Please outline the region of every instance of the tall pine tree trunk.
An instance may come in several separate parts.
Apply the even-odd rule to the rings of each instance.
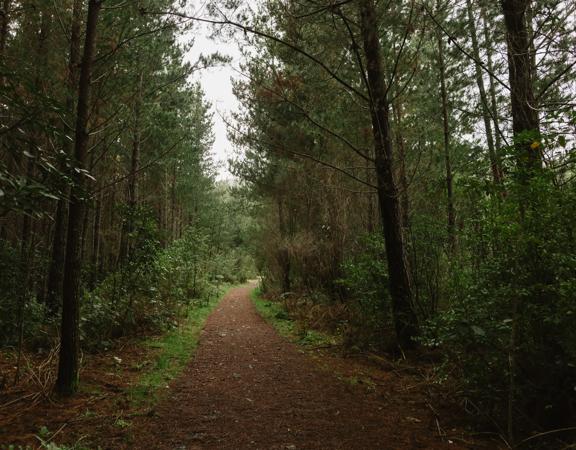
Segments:
[[[486,92],[483,75],[482,68],[479,63],[481,60],[480,49],[471,0],[466,0],[468,21],[468,26],[471,39],[474,57],[476,61],[475,65],[475,73],[476,83],[479,90],[481,107],[487,142],[492,174],[494,182],[499,186],[502,182],[501,164],[496,151],[492,129],[491,114],[488,97]]]
[[[287,246],[288,244],[288,233],[283,199],[281,194],[278,199],[278,214],[280,238],[281,242],[278,257],[282,272],[282,289],[284,293],[291,291],[291,263],[290,254]]]
[[[401,201],[403,222],[403,226],[407,232],[410,228],[410,206],[408,190],[408,182],[406,170],[406,157],[405,142],[402,129],[403,113],[402,103],[398,100],[392,104],[392,110],[396,127],[395,130],[396,143],[398,150],[398,158],[399,162],[398,173],[398,179],[401,192]]]
[[[11,0],[2,0],[2,11],[0,15],[0,59],[3,59],[6,46],[9,29],[10,18]]]
[[[448,96],[446,84],[446,72],[444,54],[444,46],[441,34],[437,33],[440,77],[442,112],[443,134],[443,147],[445,166],[445,176],[447,200],[447,229],[448,243],[450,254],[454,251],[456,244],[455,211],[453,193],[453,179],[450,149],[450,130],[448,106]]]
[[[122,233],[123,238],[121,246],[120,257],[123,260],[129,257],[131,249],[131,236],[134,229],[134,223],[135,215],[138,203],[138,173],[140,165],[141,139],[141,126],[140,122],[143,84],[143,73],[140,71],[137,87],[137,93],[133,111],[134,120],[132,132],[132,149],[130,170],[128,180],[128,216],[124,222]]]
[[[98,194],[95,200],[95,210],[93,227],[92,240],[92,264],[91,262],[92,269],[91,274],[92,272],[91,286],[94,287],[95,286],[100,274],[100,243],[101,223],[102,201],[102,194]]]
[[[67,199],[61,197],[57,203],[55,218],[54,237],[52,242],[51,255],[48,273],[46,305],[52,314],[56,314],[59,310],[60,300],[62,296],[63,278],[65,255],[68,210]],[[67,82],[66,109],[72,116],[74,109],[75,94],[77,87],[77,74],[80,55],[80,39],[82,16],[82,0],[74,0],[72,14],[72,21],[70,33],[70,43],[68,67]],[[63,144],[63,149],[67,156],[71,153],[70,140],[64,135]],[[70,191],[66,186],[63,190],[67,195]],[[66,135],[69,130],[65,130]]]
[[[366,61],[372,123],[378,192],[388,266],[389,284],[394,322],[398,343],[401,347],[410,347],[414,345],[413,338],[417,333],[417,320],[412,303],[412,284],[403,226],[402,210],[400,202],[400,194],[395,176],[393,151],[389,117],[389,105],[383,67],[382,54],[378,33],[378,23],[374,0],[359,0],[359,11],[361,18],[361,28],[364,56]]]
[[[505,21],[508,56],[509,79],[511,95],[512,125],[515,143],[517,149],[519,167],[523,173],[522,176],[525,180],[529,180],[537,169],[542,167],[542,156],[540,146],[534,144],[539,139],[540,127],[533,86],[533,65],[530,38],[531,30],[527,21],[527,10],[531,0],[502,0],[502,7]]]
[[[489,82],[490,100],[491,116],[494,126],[495,144],[497,149],[502,149],[502,132],[499,120],[499,112],[496,91],[496,84],[493,77],[489,76]],[[495,66],[493,60],[493,55],[494,51],[486,14],[487,14],[485,6],[481,5],[481,13],[483,24],[483,29],[484,43],[486,54],[487,67],[491,74],[495,72]],[[503,170],[502,172],[502,178],[503,176]]]
[[[61,330],[61,342],[56,390],[63,395],[72,395],[77,391],[79,371],[79,359],[80,337],[79,329],[80,315],[80,279],[82,262],[80,256],[81,251],[82,223],[84,215],[85,203],[84,181],[85,177],[82,173],[76,172],[74,179],[74,184],[71,190],[71,201],[69,209],[63,296]],[[90,107],[91,77],[93,58],[95,49],[97,26],[102,0],[89,0],[84,49],[81,63],[78,96],[76,128],[74,147],[74,157],[79,169],[83,169],[85,164],[89,138],[88,125]]]

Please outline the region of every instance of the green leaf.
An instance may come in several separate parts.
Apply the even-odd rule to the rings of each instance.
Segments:
[[[486,336],[486,335],[485,331],[481,328],[475,325],[472,325],[471,328],[475,335],[478,336],[482,336],[482,337]]]

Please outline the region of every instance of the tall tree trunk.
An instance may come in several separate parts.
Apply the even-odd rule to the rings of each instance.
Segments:
[[[170,241],[176,239],[176,210],[177,206],[176,201],[176,185],[177,173],[176,162],[172,169],[171,181],[170,194],[171,213],[170,232],[170,237],[171,235]]]
[[[508,62],[511,97],[512,123],[515,145],[517,149],[519,167],[522,172],[522,178],[526,181],[530,179],[536,170],[542,167],[542,155],[540,146],[538,141],[540,132],[539,121],[534,94],[531,51],[530,44],[530,28],[527,23],[526,12],[531,0],[501,0],[504,15],[508,52]]]
[[[68,212],[67,198],[60,198],[57,203],[55,218],[54,237],[52,242],[51,255],[48,274],[46,303],[50,312],[55,315],[58,311],[62,294],[66,239]],[[74,110],[75,92],[77,88],[77,76],[80,53],[80,39],[82,16],[82,8],[83,0],[74,0],[72,14],[72,21],[70,33],[70,43],[67,80],[66,109],[72,117]],[[64,136],[63,143],[63,150],[67,156],[71,153],[70,139]],[[70,189],[66,186],[63,190],[67,195]],[[69,130],[65,130],[65,135]]]
[[[499,114],[496,90],[496,83],[491,75],[489,78],[489,83],[491,116],[494,126],[495,144],[497,149],[502,149],[502,132],[499,121]],[[486,9],[483,4],[481,7],[481,14],[483,22],[483,32],[487,63],[487,67],[490,72],[494,74],[495,68],[493,58],[494,51],[486,14]],[[500,167],[501,171],[503,177],[502,167]]]
[[[134,229],[134,222],[136,210],[138,202],[138,173],[140,165],[141,139],[141,126],[140,122],[143,84],[143,73],[140,71],[136,98],[133,109],[134,120],[132,134],[132,149],[130,170],[128,180],[128,216],[123,224],[122,236],[123,236],[120,254],[121,261],[129,257],[131,249],[131,235]]]
[[[453,194],[453,179],[450,150],[450,130],[448,106],[448,96],[446,84],[446,73],[444,54],[444,44],[442,39],[442,35],[437,33],[441,93],[443,132],[443,146],[445,166],[446,193],[447,195],[447,231],[449,250],[451,254],[454,251],[456,246],[455,214]]]
[[[395,128],[396,143],[398,150],[399,161],[398,174],[399,184],[401,192],[401,200],[403,223],[403,227],[408,231],[410,227],[410,206],[408,190],[408,183],[406,169],[406,157],[405,144],[402,127],[403,115],[402,103],[398,100],[392,104],[392,108],[396,129]]]
[[[80,260],[83,215],[85,207],[84,176],[81,172],[74,175],[74,185],[71,190],[71,200],[69,211],[66,252],[66,259],[64,269],[64,281],[61,328],[61,342],[56,390],[63,395],[71,395],[76,392],[78,385],[80,336],[79,332],[80,310],[79,298],[80,294],[81,258]],[[84,169],[89,138],[88,127],[91,87],[91,76],[96,37],[98,18],[103,0],[89,0],[84,49],[81,63],[78,96],[76,128],[74,147],[74,156],[79,169]]]
[[[9,30],[10,16],[11,0],[3,0],[2,5],[2,11],[0,15],[0,60],[3,59],[7,41]]]
[[[359,11],[361,18],[361,28],[364,56],[366,60],[370,99],[378,193],[388,265],[389,283],[394,322],[399,346],[410,347],[414,345],[413,338],[417,333],[417,320],[412,303],[412,285],[402,220],[402,209],[400,203],[400,195],[394,172],[394,158],[389,119],[389,104],[387,96],[380,43],[378,33],[378,26],[374,0],[359,0]]]
[[[135,209],[138,203],[138,173],[140,166],[141,138],[141,112],[142,106],[143,84],[144,80],[142,71],[139,76],[138,91],[134,108],[134,119],[133,140],[131,164],[129,191],[129,202],[131,208]]]
[[[282,289],[284,293],[291,291],[291,278],[290,274],[291,270],[291,265],[290,256],[287,245],[287,230],[286,219],[284,211],[284,203],[281,195],[278,199],[278,213],[279,227],[281,243],[279,251],[279,261],[282,271]]]
[[[100,248],[100,238],[101,222],[102,200],[102,195],[99,193],[95,201],[95,211],[93,227],[92,242],[92,275],[91,284],[93,288],[95,286],[99,276]]]
[[[85,203],[83,214],[82,224],[81,231],[82,229],[81,241],[81,245],[80,250],[81,248],[80,257],[81,261],[85,261],[87,259],[86,250],[86,243],[88,240],[88,235],[90,231],[89,227],[91,211],[92,208],[88,207]],[[90,189],[90,183],[86,182],[84,185],[84,190],[89,191]]]
[[[492,129],[491,114],[488,98],[485,87],[482,69],[479,63],[481,60],[480,49],[471,0],[466,0],[469,31],[472,43],[473,53],[476,61],[475,65],[475,76],[478,89],[479,89],[482,114],[486,135],[492,174],[494,182],[498,185],[502,183],[501,165],[496,151]]]
[[[526,9],[526,23],[528,34],[529,43],[530,61],[530,67],[531,77],[533,84],[537,79],[537,65],[536,58],[535,35],[533,27],[534,15],[533,1],[528,1]]]
[[[28,300],[31,269],[32,249],[31,241],[32,233],[32,220],[28,215],[24,215],[22,226],[21,244],[20,251],[21,277],[21,284],[19,296],[17,323],[18,337],[18,352],[14,382],[14,385],[19,381],[24,340],[24,331],[25,311]],[[27,172],[31,171],[31,159],[27,164],[28,167]],[[27,173],[27,177],[30,175]]]

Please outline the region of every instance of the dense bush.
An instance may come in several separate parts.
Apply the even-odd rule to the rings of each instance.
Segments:
[[[576,331],[574,327],[576,276],[576,247],[573,233],[576,214],[574,187],[557,188],[543,175],[531,183],[510,185],[506,202],[487,197],[481,204],[481,213],[463,237],[465,248],[460,256],[460,264],[453,270],[449,285],[449,303],[428,325],[426,342],[444,352],[449,370],[456,368],[465,395],[479,406],[481,410],[505,422],[512,419],[530,430],[536,425],[547,426],[570,425],[576,411]]]
[[[159,331],[176,325],[181,315],[186,313],[189,306],[194,303],[203,304],[219,293],[219,287],[224,282],[233,283],[245,281],[246,274],[250,273],[250,259],[246,263],[238,256],[241,252],[218,251],[210,240],[210,234],[205,230],[191,227],[185,230],[182,237],[171,244],[168,248],[161,250],[152,236],[136,240],[140,243],[129,261],[117,272],[110,275],[95,289],[85,295],[83,310],[82,328],[85,340],[88,345],[99,345],[102,341],[106,344],[108,339],[145,330]],[[238,266],[238,259],[243,263]]]
[[[391,306],[388,289],[388,280],[384,244],[381,234],[377,233],[363,236],[359,241],[357,251],[343,263],[343,277],[338,281],[346,290],[347,303],[349,308],[349,321],[346,333],[346,340],[358,346],[368,346],[387,347],[390,343],[390,333],[392,329],[391,316]]]
[[[25,340],[34,339],[39,346],[44,344],[47,333],[46,326],[53,324],[53,320],[46,316],[45,306],[25,282],[26,278],[33,278],[30,274],[26,275],[20,251],[5,241],[0,240],[0,346],[17,345],[21,337]]]
[[[157,332],[177,325],[179,318],[188,311],[190,305],[205,303],[219,293],[222,283],[242,283],[253,274],[252,260],[242,246],[228,247],[227,242],[216,242],[208,227],[188,227],[179,238],[165,248],[161,247],[158,227],[150,211],[140,208],[130,213],[124,212],[131,219],[130,246],[125,260],[121,261],[117,270],[106,275],[90,289],[94,281],[96,268],[90,268],[84,272],[81,324],[83,347],[87,349],[95,349],[109,346],[114,338],[146,331]],[[18,250],[0,240],[0,345],[18,346],[22,318],[23,341],[29,346],[45,348],[53,343],[59,321],[58,314],[49,311],[45,304],[23,283],[24,275],[20,264],[21,256]]]

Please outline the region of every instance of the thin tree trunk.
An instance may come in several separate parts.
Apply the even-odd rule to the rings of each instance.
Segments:
[[[495,147],[492,129],[491,114],[488,98],[485,87],[482,69],[479,63],[475,63],[475,76],[480,95],[480,99],[482,114],[486,135],[492,174],[495,184],[500,185],[502,182],[501,165]],[[466,0],[469,31],[472,43],[473,52],[476,62],[481,60],[480,50],[471,0]]]
[[[290,255],[287,246],[287,231],[286,220],[284,212],[284,204],[281,195],[278,199],[278,213],[279,227],[281,243],[279,253],[279,260],[282,271],[282,289],[284,293],[291,291],[291,278],[290,274],[291,270],[291,266]]]
[[[497,149],[502,149],[502,132],[499,121],[499,114],[496,90],[496,85],[493,77],[489,77],[489,81],[491,116],[494,126],[495,144]],[[483,29],[485,48],[487,59],[487,68],[492,73],[496,72],[493,60],[493,54],[494,50],[491,43],[492,42],[488,26],[486,9],[483,5],[481,8],[481,14],[483,22]],[[502,168],[500,167],[502,175],[503,178]]]
[[[92,277],[91,284],[93,288],[95,286],[99,276],[100,247],[101,218],[102,202],[102,195],[99,193],[96,199],[92,241]]]
[[[10,18],[11,0],[3,0],[2,5],[2,11],[0,17],[0,59],[3,59],[6,46],[9,29]]]
[[[529,45],[530,59],[530,69],[531,77],[533,84],[537,79],[537,66],[536,57],[535,38],[533,26],[534,16],[534,10],[532,1],[528,1],[526,9],[526,24],[528,32]]]
[[[359,11],[361,18],[361,28],[364,55],[366,59],[371,111],[378,192],[388,266],[390,292],[394,322],[399,346],[412,347],[414,343],[412,338],[417,335],[417,320],[412,303],[412,284],[403,227],[402,210],[400,203],[400,195],[394,172],[394,158],[389,119],[389,109],[378,29],[377,16],[373,0],[359,0]]]
[[[401,204],[402,208],[403,226],[407,231],[410,227],[410,206],[408,190],[408,183],[406,169],[406,157],[405,144],[402,126],[403,114],[402,105],[398,99],[397,101],[392,104],[392,109],[396,127],[396,144],[398,149],[399,163],[398,174],[401,193]]]
[[[88,240],[88,234],[90,230],[89,227],[91,211],[92,208],[86,207],[85,204],[83,215],[82,224],[81,231],[82,229],[81,244],[81,250],[80,257],[81,261],[86,261],[86,243]],[[85,189],[90,189],[88,182],[84,184]]]
[[[437,33],[441,92],[443,131],[443,146],[445,166],[446,193],[447,195],[447,228],[448,244],[450,253],[454,252],[456,245],[455,212],[453,193],[453,178],[451,162],[450,147],[450,131],[448,105],[448,96],[446,84],[446,80],[444,52],[444,46],[441,34]]]
[[[138,202],[138,172],[140,165],[141,137],[140,120],[143,85],[143,74],[141,71],[139,75],[138,90],[133,111],[134,117],[131,161],[130,171],[128,179],[128,216],[124,223],[122,234],[123,236],[120,255],[121,261],[130,256],[131,246],[130,238],[134,228],[134,217]]]
[[[171,241],[176,238],[176,183],[177,171],[175,163],[172,170],[171,183],[171,197],[170,201],[171,205],[171,221],[170,225]]]
[[[74,177],[74,185],[71,191],[71,201],[69,209],[66,254],[66,259],[64,269],[64,281],[61,328],[61,342],[56,390],[63,395],[73,395],[78,389],[80,335],[79,331],[80,313],[80,286],[81,266],[82,262],[80,258],[82,230],[82,222],[85,205],[83,188],[85,175],[78,173]],[[92,65],[95,48],[98,18],[103,0],[89,0],[85,41],[80,72],[74,152],[75,159],[80,169],[84,168],[87,151],[89,135],[87,128],[89,119]]]
[[[14,384],[18,383],[20,377],[21,361],[23,351],[24,337],[24,328],[25,312],[28,298],[30,278],[31,254],[31,247],[30,243],[32,232],[32,222],[29,216],[25,214],[23,221],[20,253],[21,275],[22,275],[19,301],[18,306],[18,320],[17,324],[18,336],[18,353],[14,380]]]

